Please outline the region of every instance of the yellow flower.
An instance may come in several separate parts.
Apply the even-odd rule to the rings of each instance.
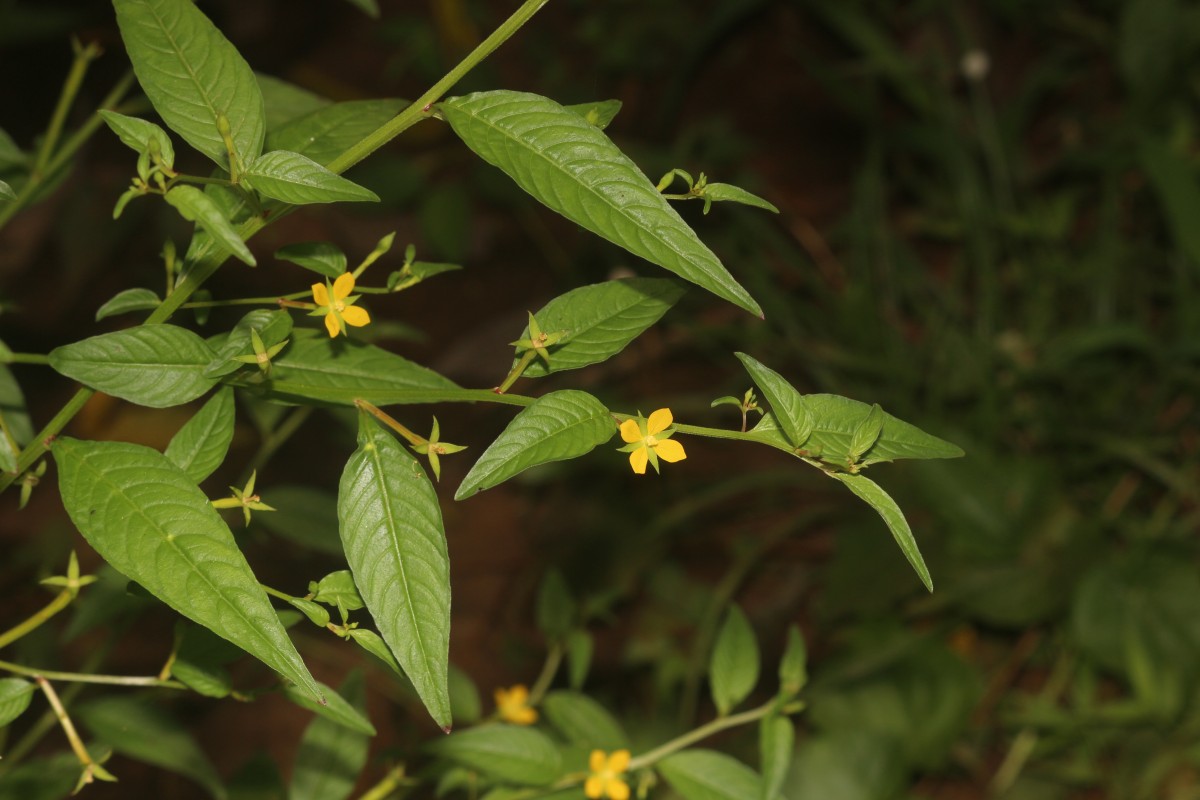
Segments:
[[[528,705],[529,692],[526,686],[518,684],[509,689],[497,688],[494,692],[494,696],[498,714],[504,721],[518,725],[530,725],[537,721],[538,712]]]
[[[611,800],[628,800],[630,793],[629,785],[620,776],[624,774],[629,766],[631,758],[629,750],[618,750],[607,756],[602,750],[593,750],[590,755],[589,766],[591,774],[586,780],[584,787],[586,797],[592,800],[598,800],[606,796]]]
[[[339,333],[346,334],[346,325],[358,327],[367,325],[370,321],[368,313],[365,309],[352,305],[359,296],[349,296],[355,285],[355,278],[352,273],[347,272],[339,276],[330,287],[329,283],[312,285],[312,294],[317,307],[311,314],[316,315],[324,315],[326,329],[331,337],[336,337]]]
[[[681,444],[668,438],[675,432],[669,429],[673,422],[673,416],[669,409],[663,408],[653,412],[648,419],[641,418],[625,420],[620,426],[621,437],[628,444],[619,451],[630,453],[629,459],[633,472],[643,475],[649,462],[658,473],[659,469],[658,459],[661,458],[671,464],[685,459],[686,454]]]

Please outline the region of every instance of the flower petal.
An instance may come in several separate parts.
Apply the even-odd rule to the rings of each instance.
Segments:
[[[319,306],[329,306],[330,302],[329,295],[325,284],[315,283],[311,286],[314,302]]]
[[[664,430],[672,424],[673,420],[672,412],[667,407],[653,412],[648,419],[647,428],[648,435],[654,435]]]
[[[606,790],[610,800],[627,800],[630,796],[630,790],[628,785],[624,780],[610,779],[607,783]]]
[[[538,720],[538,712],[534,709],[527,706],[523,706],[513,711],[509,720],[518,725],[532,725]]]
[[[635,419],[629,419],[622,422],[620,426],[620,431],[622,439],[627,443],[634,443],[642,441],[643,436]]]
[[[593,775],[586,780],[584,787],[584,792],[587,798],[591,800],[598,800],[604,796],[604,787],[605,783],[603,779],[598,776]]]
[[[621,749],[613,752],[609,757],[608,762],[608,768],[615,773],[622,773],[628,770],[631,759],[631,754],[629,750],[625,749]]]
[[[368,312],[363,308],[356,306],[349,306],[342,310],[341,315],[345,323],[352,326],[359,327],[365,326],[371,321]]]
[[[337,278],[333,285],[333,295],[335,299],[344,299],[351,293],[355,285],[355,276],[350,272],[346,272]]]
[[[658,457],[670,463],[674,463],[686,459],[686,454],[684,448],[680,443],[672,439],[659,440],[659,442],[654,446],[655,453]]]
[[[599,772],[605,769],[607,764],[607,758],[605,752],[599,749],[591,750],[589,761],[589,770],[593,772]]]
[[[631,452],[629,458],[630,464],[634,472],[638,474],[645,474],[647,465],[649,458],[649,452],[647,447],[643,446]]]
[[[334,313],[328,313],[324,318],[325,327],[331,338],[336,337],[341,331],[341,329],[336,316]]]

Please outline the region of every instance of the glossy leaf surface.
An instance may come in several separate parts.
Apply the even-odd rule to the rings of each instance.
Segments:
[[[266,197],[295,205],[349,201],[379,201],[378,195],[334,173],[302,154],[286,151],[273,151],[262,156],[246,168],[244,179],[247,184]]]
[[[164,452],[165,456],[179,467],[196,483],[202,482],[218,468],[224,460],[233,437],[235,408],[233,390],[229,387],[223,387],[174,435]]]
[[[436,722],[443,728],[451,724],[447,679],[450,620],[450,581],[448,556],[439,505],[432,483],[413,455],[370,418],[360,415],[359,446],[346,465],[339,488],[338,509],[341,536],[346,557],[360,594],[384,639]]]
[[[576,390],[562,390],[545,395],[517,414],[505,429],[481,456],[464,479],[455,495],[456,499],[462,499],[482,490],[490,488],[535,465],[574,458],[585,454],[610,439],[618,428],[609,411],[592,395]]]
[[[166,193],[165,200],[179,211],[184,218],[195,223],[213,240],[246,264],[253,266],[257,263],[246,245],[229,220],[229,216],[219,207],[209,194],[190,185],[177,185]]]
[[[189,476],[162,454],[141,445],[113,442],[90,442],[62,436],[51,448],[59,467],[59,485],[65,509],[80,532],[111,565],[177,611],[250,653],[319,700],[319,691],[227,527]]]
[[[215,385],[215,380],[204,376],[204,368],[213,359],[213,352],[199,336],[184,328],[163,324],[136,327],[97,336],[57,348],[49,354],[50,366],[60,373],[104,393],[144,406],[159,408],[182,404],[199,397]]]
[[[660,266],[759,316],[762,310],[669,204],[640,169],[601,131],[578,114],[545,97],[521,92],[493,91],[452,98],[438,106],[459,137],[483,159],[504,171],[524,190],[561,215],[634,254]]]

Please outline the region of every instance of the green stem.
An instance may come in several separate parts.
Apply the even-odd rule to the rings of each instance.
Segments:
[[[5,661],[0,661],[0,669],[15,674],[35,678],[84,684],[102,684],[109,685],[184,689],[184,685],[176,681],[165,680],[155,677],[103,675],[54,671],[31,668]]]
[[[548,653],[545,663],[528,696],[527,705],[534,706],[539,703],[547,691],[557,672],[563,656],[563,649],[561,645],[555,643]]]
[[[24,621],[0,635],[0,649],[19,639],[44,623],[68,606],[73,598],[73,593],[69,590],[63,590],[47,605]]]
[[[272,587],[259,583],[260,588],[268,595],[284,601],[289,602],[296,598]]]
[[[48,164],[61,135],[67,116],[80,88],[91,62],[100,55],[101,49],[94,42],[80,48],[75,42],[75,57],[61,92],[42,143],[39,149],[31,174],[30,180],[40,180],[45,174],[45,169]]]
[[[314,411],[316,407],[310,406],[303,406],[296,409],[277,427],[266,436],[261,443],[258,450],[248,463],[241,477],[240,484],[245,485],[251,475],[255,473],[264,466],[279,448],[290,439]]]
[[[398,421],[374,405],[362,399],[355,399],[355,406],[374,417],[388,427],[395,431],[413,445],[418,445],[428,444],[428,440],[416,434]]]
[[[236,186],[232,180],[209,177],[180,174],[171,179],[167,184],[167,190],[180,183],[184,183],[204,185],[218,185],[228,187]]]
[[[280,300],[297,300],[312,295],[308,290],[285,295],[281,295],[206,301],[195,301],[182,304],[181,308],[189,309],[198,308],[209,308],[229,306],[254,305],[280,305]]]
[[[393,793],[403,785],[405,774],[405,765],[398,765],[390,770],[384,778],[361,795],[359,800],[386,800],[391,797]]]
[[[495,394],[504,394],[513,384],[520,377],[536,355],[535,350],[529,350],[524,353],[499,386],[494,389]]]
[[[8,487],[36,462],[48,449],[49,443],[82,408],[96,391],[84,386],[67,402],[51,420],[20,453],[15,473],[0,475],[0,492]]]
[[[718,718],[689,732],[677,737],[650,751],[631,760],[628,770],[632,771],[649,766],[672,754],[723,730],[754,722],[777,710],[779,704],[777,699],[773,699],[758,707],[738,714]]]
[[[430,116],[430,107],[436,102],[472,69],[510,38],[546,4],[549,0],[525,0],[518,9],[445,76],[398,115],[352,147],[327,166],[332,172],[341,173],[358,163],[411,126]]]
[[[47,355],[34,353],[9,353],[0,359],[4,363],[20,363],[44,365],[49,364],[49,360]]]

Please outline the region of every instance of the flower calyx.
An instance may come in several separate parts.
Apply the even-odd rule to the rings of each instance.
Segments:
[[[242,363],[256,365],[264,376],[269,375],[272,359],[286,347],[290,340],[285,339],[278,343],[269,347],[265,345],[257,330],[251,328],[251,341],[254,353],[250,354],[235,356],[232,360]]]
[[[275,511],[276,509],[262,502],[260,496],[254,492],[256,477],[256,470],[250,477],[243,489],[231,486],[231,497],[210,501],[212,506],[219,509],[242,508],[246,527],[250,522],[252,510],[261,511]]]
[[[540,326],[531,312],[528,312],[528,338],[520,339],[510,343],[517,348],[518,354],[532,351],[545,362],[548,368],[550,365],[550,355],[548,348],[562,342],[569,332],[565,329],[553,332],[543,332]]]
[[[466,449],[466,446],[440,441],[440,425],[435,415],[429,439],[410,445],[411,449],[418,454],[427,457],[436,480],[440,482],[440,461],[439,456],[460,452]]]

